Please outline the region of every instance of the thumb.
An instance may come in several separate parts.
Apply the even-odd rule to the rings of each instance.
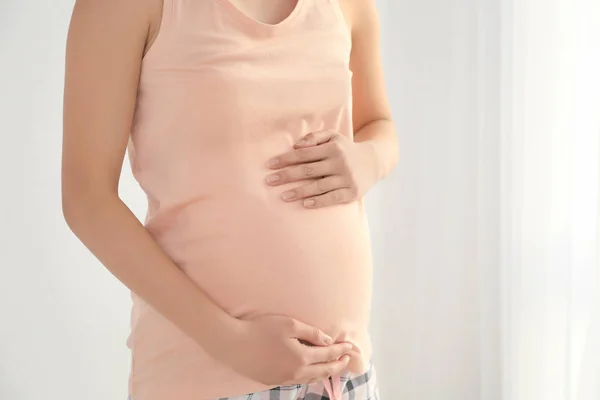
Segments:
[[[292,335],[293,333],[294,338],[305,341],[313,345],[318,346],[325,346],[333,344],[333,339],[318,328],[311,326],[295,320]]]
[[[298,148],[305,147],[315,146],[326,143],[331,140],[331,138],[336,134],[332,131],[328,130],[324,130],[322,131],[312,132],[302,137],[299,141],[294,144],[294,148]]]

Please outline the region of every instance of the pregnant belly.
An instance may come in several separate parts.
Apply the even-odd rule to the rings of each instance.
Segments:
[[[349,368],[360,371],[368,360],[361,359],[361,352],[368,353],[366,336],[371,302],[372,269],[369,233],[362,201],[320,209],[304,209],[299,202],[287,203],[276,197],[229,197],[202,199],[166,216],[151,221],[147,226],[152,235],[177,265],[223,308],[233,316],[242,318],[260,314],[274,314],[290,316],[321,329],[338,341],[348,340],[356,344],[354,360]]]

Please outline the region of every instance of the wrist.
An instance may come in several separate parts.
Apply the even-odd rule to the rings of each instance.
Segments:
[[[233,347],[235,347],[242,337],[245,327],[244,321],[238,319],[224,312],[215,317],[210,323],[206,324],[202,330],[202,337],[197,339],[202,348],[215,358],[224,361],[227,357]]]
[[[226,322],[225,320],[222,329],[222,334],[221,336],[224,342],[229,346],[235,345],[240,342],[240,339],[245,336],[247,327],[247,321],[242,320],[234,317],[230,317]]]

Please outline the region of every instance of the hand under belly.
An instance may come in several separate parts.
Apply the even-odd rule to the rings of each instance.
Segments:
[[[252,207],[248,202],[245,208],[209,207],[189,207],[178,214],[179,223],[169,225],[173,229],[152,233],[157,241],[182,270],[222,307],[236,318],[249,318],[255,315],[270,314],[285,315],[319,328],[337,341],[351,341],[355,346],[349,370],[360,371],[369,360],[362,359],[361,352],[369,353],[367,334],[371,302],[372,268],[369,233],[362,206],[359,202],[315,210],[308,210],[294,204],[283,203],[266,207]]]

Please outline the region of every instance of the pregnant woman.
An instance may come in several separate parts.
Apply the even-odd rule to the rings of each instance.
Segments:
[[[373,0],[76,0],[67,42],[62,182],[64,216],[72,231],[132,293],[131,333],[127,341],[132,354],[129,394],[132,400],[281,399],[374,399],[378,397],[368,329],[371,302],[372,258],[363,198],[368,189],[390,172],[398,158],[398,145],[385,94],[380,58],[377,15]],[[118,183],[126,151],[135,178],[147,196],[148,208],[143,225],[118,197]]]

